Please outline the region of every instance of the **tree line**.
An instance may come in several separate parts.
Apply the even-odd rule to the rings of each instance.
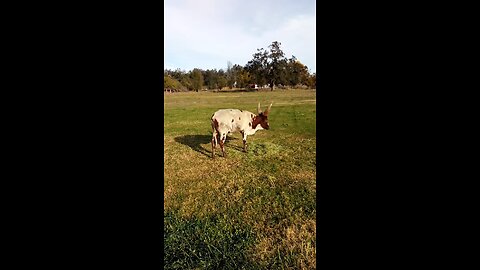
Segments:
[[[259,87],[269,87],[272,91],[274,87],[309,88],[316,88],[316,73],[310,74],[307,66],[304,65],[293,56],[287,59],[280,47],[281,43],[275,41],[268,46],[268,50],[263,48],[259,49],[253,54],[253,58],[244,66],[236,64],[234,65],[228,61],[226,70],[220,69],[210,69],[204,70],[197,68],[187,72],[179,69],[174,70],[164,69],[164,89],[172,91],[198,91],[204,89],[221,89],[226,87],[230,88],[246,88],[256,83]]]

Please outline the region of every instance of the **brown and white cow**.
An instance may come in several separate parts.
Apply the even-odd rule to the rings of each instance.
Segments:
[[[212,146],[212,158],[215,158],[215,149],[219,141],[223,156],[226,156],[224,145],[226,137],[229,133],[239,131],[243,137],[243,148],[244,152],[247,152],[247,135],[253,135],[256,131],[264,129],[269,130],[268,115],[272,105],[271,103],[263,113],[260,108],[260,102],[257,109],[258,116],[248,111],[244,111],[236,109],[222,109],[215,112],[211,118],[212,123],[213,137],[211,142]]]

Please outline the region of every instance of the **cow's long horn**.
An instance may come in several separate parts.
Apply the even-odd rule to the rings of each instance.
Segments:
[[[265,110],[264,114],[267,115],[270,111],[271,107],[273,103],[272,102],[266,110]]]
[[[257,112],[259,115],[261,112],[260,103],[258,103]]]

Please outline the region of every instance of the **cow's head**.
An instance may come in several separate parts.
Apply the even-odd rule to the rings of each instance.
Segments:
[[[258,124],[260,124],[262,128],[267,130],[269,129],[268,116],[269,113],[272,105],[273,103],[269,105],[269,106],[263,113],[260,108],[260,103],[258,103],[257,111],[258,115],[257,117],[258,119]]]

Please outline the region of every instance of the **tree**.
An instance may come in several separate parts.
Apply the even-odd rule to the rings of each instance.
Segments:
[[[200,69],[195,68],[191,73],[191,75],[192,89],[197,91],[201,90],[201,89],[203,85],[203,77],[202,73]]]
[[[221,89],[226,86],[228,85],[227,82],[227,78],[225,72],[221,69],[220,69],[217,74],[217,85],[219,89]]]
[[[311,88],[316,88],[316,73],[312,73],[314,74],[308,76],[307,85]]]
[[[247,70],[245,70],[242,66],[235,64],[232,68],[231,72],[234,79],[234,82],[236,82],[236,87],[244,88],[245,87],[248,85],[250,79],[250,75]]]
[[[180,83],[188,89],[186,90],[193,90],[193,86],[192,81],[189,76],[185,76],[181,79]]]
[[[233,85],[235,82],[235,80],[232,68],[232,63],[229,61],[227,61],[227,70],[226,75],[227,83],[230,89],[231,89]]]
[[[275,84],[285,81],[286,67],[287,62],[285,58],[284,53],[280,48],[281,43],[275,41],[269,46],[270,52],[268,55],[269,62],[267,66],[268,71],[267,76],[272,91]]]
[[[216,88],[217,84],[217,74],[216,70],[207,70],[202,72],[204,83],[205,87],[206,85],[208,89],[212,89]]]
[[[164,83],[171,85],[182,85],[185,89],[199,91],[204,85],[209,89],[221,89],[226,86],[230,86],[230,90],[234,86],[242,88],[252,83],[261,85],[270,84],[271,90],[273,91],[274,86],[281,84],[294,87],[300,84],[306,85],[311,88],[316,88],[316,74],[310,75],[308,67],[302,64],[296,57],[292,55],[291,59],[287,59],[280,47],[282,43],[275,41],[268,46],[269,50],[261,48],[256,50],[258,51],[252,55],[254,58],[246,63],[245,68],[238,64],[232,65],[231,61],[227,61],[227,70],[203,70],[196,68],[191,71],[187,72],[177,69],[175,71],[169,70],[164,70],[164,76],[168,76],[179,82],[178,84],[168,79],[164,78]]]
[[[164,75],[168,75],[172,78],[177,79],[175,80],[181,81],[183,77],[187,76],[187,74],[186,72],[179,69],[177,69],[174,71],[168,70],[168,69],[164,71]]]
[[[164,89],[168,89],[171,91],[185,91],[186,89],[179,81],[169,75],[164,76]]]
[[[286,78],[287,80],[287,84],[293,87],[299,84],[301,84],[308,85],[307,81],[309,77],[308,67],[304,65],[299,61],[298,61],[296,57],[292,55],[292,58],[288,60],[287,67],[287,74]]]
[[[264,86],[267,82],[267,76],[268,72],[267,68],[268,60],[268,52],[262,48],[261,49],[257,49],[257,53],[253,54],[253,59],[248,62],[245,67],[246,70],[250,73],[252,77],[251,76],[252,81],[249,83],[254,83]]]

